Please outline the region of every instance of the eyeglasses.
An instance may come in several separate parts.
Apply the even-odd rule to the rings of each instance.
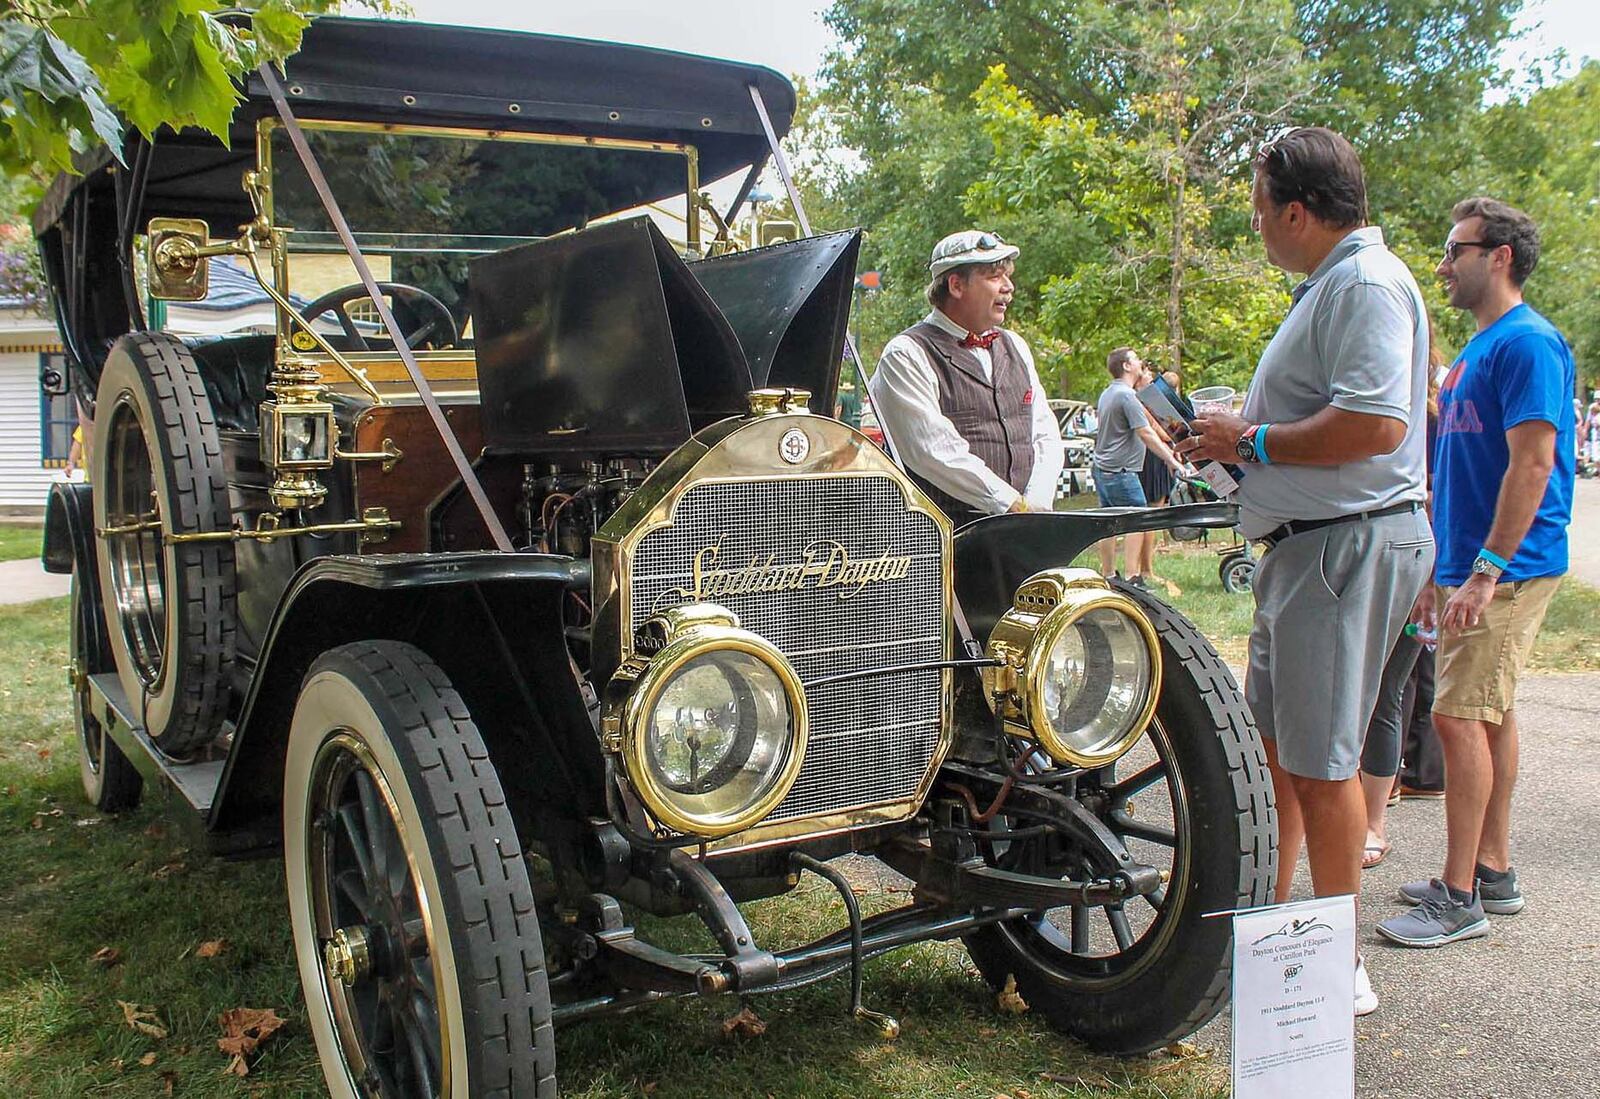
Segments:
[[[979,249],[988,250],[1006,245],[1005,241],[997,233],[981,232],[977,239],[975,247]]]
[[[1443,261],[1453,263],[1456,259],[1461,248],[1468,247],[1477,247],[1492,251],[1502,245],[1486,241],[1458,241],[1447,241],[1443,250]]]

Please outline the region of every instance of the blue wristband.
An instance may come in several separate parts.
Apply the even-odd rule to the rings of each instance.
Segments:
[[[1505,559],[1485,548],[1481,548],[1477,556],[1489,562],[1502,572],[1508,570],[1509,562]]]
[[[1254,439],[1256,456],[1259,463],[1265,465],[1272,464],[1272,460],[1268,454],[1265,443],[1268,430],[1271,425],[1264,423],[1257,427]]]

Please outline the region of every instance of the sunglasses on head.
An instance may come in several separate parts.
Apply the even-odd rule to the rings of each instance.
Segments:
[[[998,233],[983,232],[978,235],[975,247],[979,249],[988,250],[1003,246],[1007,244]]]
[[[1256,159],[1258,163],[1265,162],[1276,152],[1279,144],[1291,135],[1305,128],[1301,126],[1286,126],[1272,133],[1261,145],[1257,150]]]

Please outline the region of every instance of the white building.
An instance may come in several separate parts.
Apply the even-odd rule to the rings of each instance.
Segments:
[[[59,337],[53,319],[14,300],[0,299],[0,515],[41,515],[51,481],[63,477],[67,454],[76,420],[71,397],[45,398],[40,387],[40,370],[48,364],[65,371]]]

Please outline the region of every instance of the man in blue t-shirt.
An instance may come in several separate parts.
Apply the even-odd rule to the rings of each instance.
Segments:
[[[1515,914],[1525,905],[1509,856],[1509,814],[1518,756],[1518,734],[1513,705],[1516,682],[1568,561],[1567,527],[1570,521],[1575,468],[1574,361],[1565,339],[1550,323],[1523,301],[1522,286],[1538,260],[1538,231],[1528,215],[1494,198],[1472,198],[1455,205],[1443,259],[1437,267],[1452,305],[1472,312],[1479,328],[1441,383],[1434,485],[1437,587],[1420,599],[1416,616],[1427,626],[1438,611],[1437,682],[1433,713],[1446,761],[1447,851],[1441,878],[1402,886],[1401,897],[1417,908],[1380,924],[1378,931],[1404,946],[1435,946],[1488,933],[1486,913]]]

